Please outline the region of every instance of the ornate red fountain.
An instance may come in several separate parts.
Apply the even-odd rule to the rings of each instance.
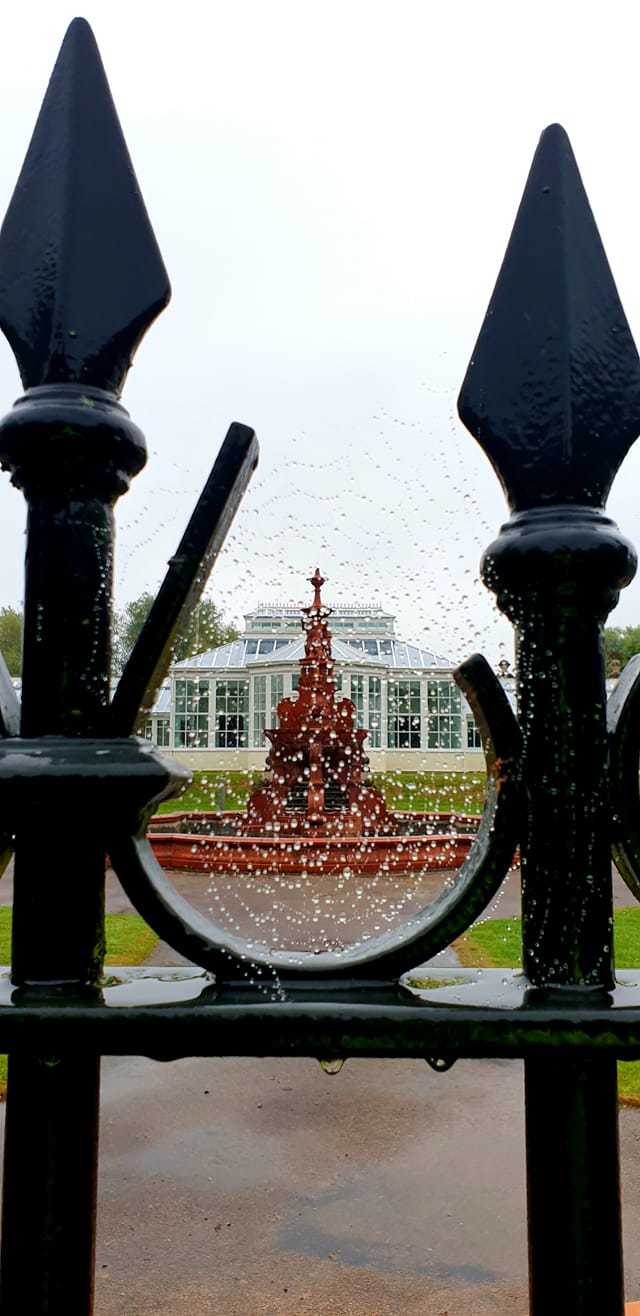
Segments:
[[[158,859],[167,868],[241,873],[308,872],[410,872],[459,867],[468,853],[478,819],[439,814],[390,812],[380,791],[370,782],[365,747],[368,731],[356,725],[356,706],[349,698],[336,699],[329,619],[332,610],[323,604],[320,591],[325,581],[318,568],[310,579],[314,592],[313,603],[301,611],[306,639],[297,695],[278,702],[278,726],[264,731],[271,745],[263,781],[251,795],[245,813],[213,813],[195,812],[158,816],[152,820],[149,836]]]
[[[267,830],[279,832],[280,836],[309,834],[327,837],[354,837],[380,830],[388,820],[384,796],[367,781],[368,761],[363,750],[368,731],[356,726],[356,707],[348,697],[336,701],[331,636],[327,622],[332,610],[322,604],[321,588],[325,581],[318,568],[310,581],[315,591],[312,605],[302,610],[306,635],[304,658],[300,661],[298,697],[281,700],[277,708],[279,727],[264,731],[272,747],[266,762],[266,781],[249,799],[245,831],[262,835]]]

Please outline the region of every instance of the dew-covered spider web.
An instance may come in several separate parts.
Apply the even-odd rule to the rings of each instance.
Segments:
[[[415,386],[416,415],[400,415],[382,406],[344,430],[340,423],[294,429],[271,450],[264,443],[261,460],[206,591],[241,638],[253,634],[253,651],[228,680],[249,680],[260,672],[273,686],[252,692],[251,705],[238,714],[238,690],[225,691],[226,707],[211,688],[198,721],[191,693],[192,739],[175,744],[176,692],[172,690],[172,743],[163,749],[187,763],[196,776],[184,799],[166,806],[176,813],[214,814],[212,862],[200,861],[207,821],[179,820],[173,825],[184,837],[185,868],[169,867],[175,886],[220,928],[243,939],[248,959],[283,951],[315,953],[363,946],[390,929],[406,923],[457,880],[466,850],[456,845],[461,835],[469,838],[484,806],[486,764],[477,729],[464,701],[451,692],[453,667],[476,650],[484,651],[509,688],[513,685],[511,637],[479,579],[478,560],[497,528],[487,508],[485,472],[469,461],[469,444],[440,388],[423,383]],[[290,658],[291,628],[281,636],[283,663],[276,647],[261,666],[260,642],[279,634],[263,620],[253,632],[243,617],[283,605],[296,611],[295,634],[304,642],[299,610],[311,603],[308,580],[318,563],[326,580],[322,594],[334,643],[336,699],[350,698],[365,729],[366,783],[380,793],[397,828],[391,860],[387,844],[377,867],[369,855],[365,867],[347,851],[342,863],[322,845],[322,829],[312,830],[317,850],[308,854],[309,827],[289,834],[277,822],[266,827],[262,837],[279,842],[276,850],[262,849],[249,866],[237,863],[229,839],[238,836],[252,793],[265,783],[266,741],[258,749],[253,733],[260,720],[263,733],[278,726],[278,698],[297,699],[293,678],[301,657]],[[155,561],[178,538],[202,483],[182,464],[176,488],[157,492],[167,514],[161,525],[137,511],[126,529],[119,568],[123,580],[141,553]],[[341,616],[352,604],[393,617],[394,663],[384,663],[382,642],[367,653],[367,627],[340,630]],[[225,681],[221,667],[190,669],[188,679]],[[433,403],[434,394],[441,423],[430,426],[414,417]],[[228,733],[233,717],[247,720],[241,736]],[[161,832],[172,825],[158,818]]]

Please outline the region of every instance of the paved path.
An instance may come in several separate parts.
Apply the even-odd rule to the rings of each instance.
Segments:
[[[217,875],[209,880],[198,873],[172,874],[177,890],[200,912],[231,928],[246,938],[255,937],[261,919],[272,925],[267,913],[276,901],[279,912],[278,943],[281,948],[293,945],[300,949],[313,948],[317,925],[313,920],[318,908],[323,909],[330,900],[330,914],[341,921],[327,924],[327,937],[334,938],[338,929],[344,944],[356,940],[364,927],[369,931],[374,925],[389,927],[401,922],[435,898],[442,888],[443,882],[456,874],[444,872],[405,880],[396,878],[376,879],[375,890],[362,879],[336,896],[334,878],[314,879],[312,883],[281,879],[276,882],[241,880],[233,875]],[[519,870],[512,870],[483,917],[516,917],[521,911]],[[131,911],[131,906],[112,872],[107,878],[107,909],[112,912]],[[161,941],[152,953],[148,962],[159,965],[187,962]],[[636,903],[617,873],[613,870],[614,903],[617,908]],[[458,963],[455,953],[449,949],[441,953],[434,962],[443,967]],[[362,901],[368,908],[364,916],[356,892],[360,889],[365,891]]]
[[[105,1064],[100,1197],[97,1316],[214,1316],[442,1316],[505,1316],[526,1311],[520,1067],[516,1064],[461,1063],[446,1075],[436,1075],[422,1062],[349,1061],[338,1077],[327,1077],[313,1060],[259,1061],[254,1060],[186,1061],[163,1067],[152,1062],[120,1060]]]
[[[285,949],[311,950],[321,942],[332,947],[356,942],[364,931],[371,933],[377,928],[387,929],[400,923],[433,900],[450,874],[440,873],[405,879],[395,877],[351,880],[337,892],[335,877],[315,878],[311,881],[294,878],[262,879],[239,878],[235,875],[214,875],[209,878],[197,873],[172,874],[177,889],[201,913],[246,939],[262,939],[267,945]],[[152,964],[169,964],[186,962],[164,943],[159,943],[148,960]],[[115,877],[108,880],[108,908],[121,909],[122,893]],[[439,965],[458,964],[456,953],[447,949],[438,958]]]
[[[521,1065],[517,1062],[459,1062],[448,1074],[437,1075],[421,1062],[349,1061],[337,1077],[327,1077],[313,1060],[191,1060],[163,1066],[147,1060],[105,1061],[96,1316],[353,1316],[514,1316],[527,1310]],[[628,1297],[640,1297],[640,1111],[621,1111]]]

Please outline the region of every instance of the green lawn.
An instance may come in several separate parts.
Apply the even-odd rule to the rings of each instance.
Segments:
[[[454,944],[461,963],[466,966],[499,967],[520,967],[522,962],[521,922],[519,918],[486,920],[473,928]],[[614,917],[614,942],[616,966],[620,969],[640,969],[640,908],[635,906],[615,911]],[[618,1070],[620,1098],[628,1104],[640,1105],[640,1061],[619,1062]]]
[[[410,773],[373,773],[373,784],[381,790],[389,807],[396,810],[436,811],[466,813],[482,813],[486,778],[484,772]],[[220,806],[221,791],[224,786],[224,808],[228,810],[240,810],[245,808],[251,790],[261,777],[259,772],[209,772],[194,772],[193,780],[183,795],[177,800],[166,801],[158,807],[158,814],[186,810],[217,810]]]
[[[105,919],[106,929],[106,947],[105,964],[139,965],[143,964],[160,939],[139,914],[107,914]]]
[[[143,963],[159,940],[157,936],[138,914],[106,914],[106,950],[105,963],[135,965]],[[9,965],[11,956],[11,936],[12,910],[8,907],[0,907],[0,963]],[[0,1101],[4,1098],[7,1074],[7,1055],[0,1055]]]
[[[224,787],[224,810],[241,810],[245,808],[252,788],[262,774],[258,772],[211,772],[194,772],[192,782],[178,799],[168,800],[158,806],[157,813],[171,813],[179,811],[217,811],[221,806],[221,792]]]
[[[388,772],[372,774],[374,785],[381,790],[389,807],[395,810],[411,810],[431,812],[454,812],[470,814],[481,813],[484,805],[486,778],[485,772],[434,772],[410,773]]]

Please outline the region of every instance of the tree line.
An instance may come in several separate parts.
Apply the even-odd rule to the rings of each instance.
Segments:
[[[177,662],[235,639],[238,633],[225,619],[214,600],[205,598],[185,617],[174,642],[173,661]],[[153,595],[145,593],[116,612],[114,617],[112,670],[114,678],[120,675],[132,650],[152,605]],[[23,626],[23,612],[15,607],[0,607],[0,650],[12,676],[20,676]]]
[[[640,626],[627,626],[623,628],[615,627],[606,627],[604,633],[607,676],[617,677],[631,658],[640,651]]]
[[[214,600],[204,598],[184,620],[174,644],[173,661],[181,661],[197,653],[214,648],[237,638],[238,632],[224,618]],[[136,641],[152,605],[153,595],[145,593],[114,614],[113,676],[119,676]],[[632,656],[640,651],[640,626],[606,627],[604,633],[606,672],[608,677],[616,677]],[[22,611],[10,606],[0,607],[0,648],[12,676],[19,676],[21,668],[23,618]]]

